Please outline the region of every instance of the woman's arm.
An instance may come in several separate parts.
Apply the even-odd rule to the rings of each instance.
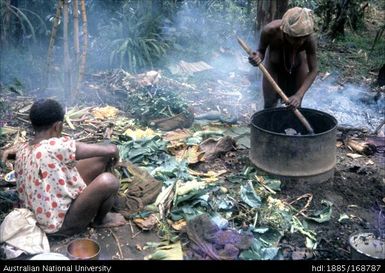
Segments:
[[[289,105],[292,107],[296,108],[300,106],[303,97],[313,83],[317,75],[318,71],[317,59],[316,54],[316,42],[314,36],[312,35],[309,39],[309,40],[305,45],[306,57],[309,71],[304,79],[302,84],[298,90],[293,96],[289,97]]]
[[[16,158],[16,154],[18,150],[18,147],[16,146],[9,148],[5,150],[1,153],[1,160],[2,162],[6,162],[9,159],[14,159]]]
[[[118,161],[119,157],[119,150],[118,150],[116,145],[112,144],[89,144],[80,142],[76,142],[76,150],[75,157],[76,155],[76,160],[78,160],[95,157],[111,157],[114,161]]]

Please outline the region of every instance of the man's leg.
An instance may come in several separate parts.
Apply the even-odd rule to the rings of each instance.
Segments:
[[[123,216],[117,213],[109,213],[113,203],[113,199],[119,188],[119,182],[117,178],[110,173],[102,173],[96,177],[72,203],[65,217],[62,228],[56,233],[58,234],[71,235],[82,231],[94,220],[95,226],[108,227],[120,226],[126,223]]]

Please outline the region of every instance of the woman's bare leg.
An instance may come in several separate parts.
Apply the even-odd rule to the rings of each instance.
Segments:
[[[264,76],[262,82],[262,83],[264,102],[264,109],[273,108],[277,105],[279,97],[275,90],[274,90],[272,86]],[[270,74],[277,83],[278,81],[278,77],[269,67],[267,68]]]
[[[125,224],[126,222],[121,214],[115,213],[109,213],[113,203],[113,199],[119,188],[119,182],[117,178],[110,173],[102,173],[96,177],[72,203],[65,217],[63,225],[57,234],[71,235],[82,231],[94,220],[95,226],[110,227],[119,226]]]
[[[295,76],[295,91],[296,91],[301,87],[304,82],[306,77],[309,72],[309,69],[306,60],[306,58],[302,58],[302,60],[301,64],[298,69]],[[300,106],[298,107],[301,107],[302,101],[301,99]]]
[[[80,175],[83,179],[86,184],[89,185],[96,177],[105,172],[106,172],[107,167],[110,163],[112,158],[108,157],[94,157],[92,158],[80,160],[77,162],[76,167]]]

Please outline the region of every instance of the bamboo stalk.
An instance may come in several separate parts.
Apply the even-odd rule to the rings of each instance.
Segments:
[[[76,91],[78,92],[80,88],[82,81],[84,77],[86,61],[87,50],[88,44],[88,38],[87,21],[86,8],[85,4],[85,0],[80,0],[81,5],[82,25],[82,29],[83,41],[81,57],[79,67],[79,74],[78,78]]]
[[[68,40],[68,36],[69,14],[69,0],[63,0],[63,41],[64,47],[63,45],[64,53],[64,92],[65,102],[67,103],[71,98],[71,83],[70,64],[69,47]]]
[[[62,4],[63,4],[63,0],[58,0],[56,10],[56,12],[53,23],[51,33],[48,50],[47,55],[47,62],[46,73],[45,88],[47,88],[50,80],[49,75],[50,77],[50,72],[51,68],[53,51],[54,44],[56,37],[58,27],[61,14]]]
[[[75,60],[74,73],[73,73],[75,80],[74,78],[75,87],[77,87],[78,69],[79,60],[80,56],[79,34],[79,27],[78,0],[73,0],[73,32],[74,45],[75,55]],[[75,95],[77,92],[77,90],[75,90]]]

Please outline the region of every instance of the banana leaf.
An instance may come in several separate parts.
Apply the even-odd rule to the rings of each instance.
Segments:
[[[331,219],[332,211],[332,207],[333,203],[327,200],[321,200],[321,204],[324,205],[324,208],[315,212],[308,216],[306,216],[306,219],[314,221],[319,223],[323,223],[328,221]]]
[[[243,202],[244,202],[248,205],[253,208],[260,208],[262,204],[262,202],[261,197],[258,196],[255,191],[252,185],[252,182],[249,180],[247,184],[244,187],[242,184],[240,191],[240,196]]]
[[[183,260],[183,253],[181,243],[180,241],[176,242],[177,243],[166,245],[161,245],[157,247],[155,252],[154,253],[149,255],[144,258],[146,260]]]
[[[257,228],[251,229],[254,235],[254,237],[264,244],[264,247],[274,247],[278,246],[279,242],[281,239],[285,231],[281,231],[277,229],[266,227],[261,227]]]
[[[272,260],[277,256],[279,248],[275,247],[264,247],[264,244],[259,240],[255,238],[254,237],[251,248],[250,249],[242,251],[239,257],[239,259],[244,260]]]

